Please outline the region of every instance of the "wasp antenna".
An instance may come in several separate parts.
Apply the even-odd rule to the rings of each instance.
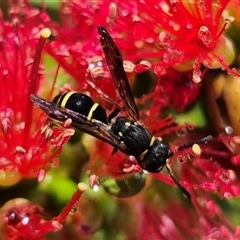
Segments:
[[[191,199],[191,194],[183,187],[179,181],[175,176],[169,164],[167,162],[166,165],[165,165],[168,172],[170,176],[174,182],[178,187],[185,195],[188,199]]]
[[[184,149],[192,147],[194,144],[206,143],[210,141],[210,139],[211,141],[213,137],[210,135],[208,135],[208,136],[198,140],[187,143],[182,145],[178,147],[177,151],[180,151]]]

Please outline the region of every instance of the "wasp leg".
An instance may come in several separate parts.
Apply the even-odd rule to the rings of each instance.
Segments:
[[[108,96],[101,90],[91,81],[87,79],[88,84],[99,94],[102,99],[104,99],[104,100],[117,108],[121,109],[119,108],[121,108],[119,104],[111,98]]]
[[[169,164],[167,162],[166,165],[165,165],[168,172],[170,176],[174,182],[185,195],[188,199],[191,199],[191,194],[183,187],[179,181],[175,176]]]
[[[108,118],[108,122],[111,122],[112,119],[116,117],[121,110],[119,109],[115,109],[109,114]]]
[[[111,156],[113,156],[118,150],[118,148],[114,147],[112,151]]]

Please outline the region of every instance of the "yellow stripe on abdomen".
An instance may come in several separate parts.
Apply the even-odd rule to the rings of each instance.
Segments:
[[[87,116],[87,120],[88,118],[89,122],[92,118],[94,112],[97,108],[99,105],[98,103],[94,103],[94,104],[91,108]]]
[[[60,105],[61,107],[65,107],[69,98],[70,98],[72,94],[77,93],[75,91],[71,91],[67,93],[62,100]]]

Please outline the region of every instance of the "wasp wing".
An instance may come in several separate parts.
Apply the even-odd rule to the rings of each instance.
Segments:
[[[87,119],[87,117],[81,114],[79,114],[71,110],[64,108],[61,107],[52,102],[43,99],[35,95],[31,95],[31,99],[35,105],[46,113],[49,117],[54,119],[55,120],[62,122],[67,121],[65,120],[70,119],[72,120],[72,124],[71,124],[74,128],[78,129],[95,137],[111,145],[116,148],[118,148],[120,141],[116,135],[112,132],[108,125],[105,124],[100,121],[93,119],[91,121]]]
[[[122,100],[124,104],[125,109],[129,115],[133,120],[139,120],[139,113],[137,109],[129,83],[128,79],[123,67],[123,61],[122,56],[118,48],[112,38],[106,30],[102,27],[98,27],[98,31],[100,36],[100,40],[105,56],[106,61],[108,65],[111,75],[117,89]]]

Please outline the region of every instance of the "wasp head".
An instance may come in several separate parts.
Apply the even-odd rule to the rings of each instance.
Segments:
[[[158,173],[166,164],[166,162],[168,158],[170,155],[170,145],[166,142],[158,138],[154,140],[153,144],[149,147],[147,151],[139,162],[139,163],[143,169],[153,173]]]

